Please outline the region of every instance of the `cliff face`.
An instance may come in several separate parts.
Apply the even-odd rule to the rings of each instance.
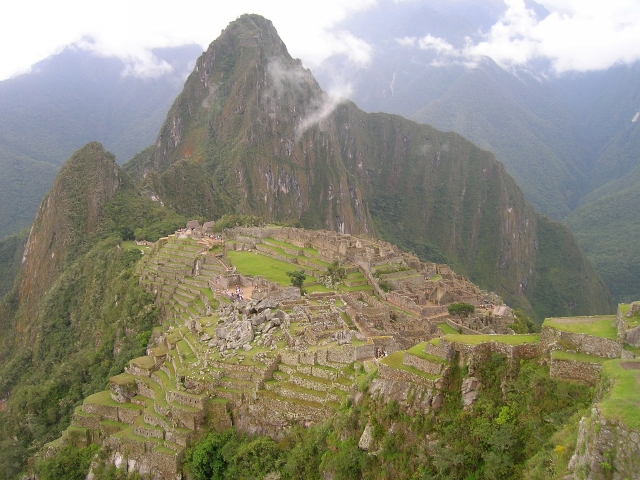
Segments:
[[[148,160],[133,166],[134,175],[147,178],[147,185],[168,205],[185,214],[211,216],[232,212],[258,215],[269,221],[299,220],[306,228],[322,228],[357,234],[377,235],[432,260],[448,263],[483,287],[498,291],[509,303],[530,309],[539,316],[612,311],[611,296],[564,226],[542,219],[525,200],[522,192],[491,153],[481,150],[457,134],[441,132],[394,115],[367,114],[348,101],[331,99],[321,90],[311,73],[291,58],[270,21],[255,15],[246,15],[229,25],[203,54],[170,111]],[[579,259],[563,269],[540,268],[541,259]],[[548,301],[544,289],[548,279],[556,285],[571,285],[571,289],[553,290],[553,301]],[[543,241],[555,246],[541,257]],[[563,242],[547,242],[548,237],[563,237]]]
[[[76,248],[80,246],[85,236],[94,232],[99,225],[100,217],[103,207],[115,194],[122,183],[119,169],[115,163],[113,155],[105,151],[100,143],[92,142],[75,152],[62,167],[50,191],[43,199],[31,229],[24,252],[18,289],[19,315],[17,323],[18,332],[26,332],[37,317],[37,304],[45,296],[62,272],[69,257],[73,258]]]

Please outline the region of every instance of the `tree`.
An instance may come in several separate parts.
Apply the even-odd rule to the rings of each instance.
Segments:
[[[197,445],[193,451],[191,461],[192,469],[192,473],[197,480],[223,479],[228,466],[222,454],[222,448],[227,444],[234,434],[231,429],[221,433],[211,433],[207,438]]]
[[[304,296],[304,291],[303,286],[305,279],[306,281],[306,276],[303,270],[298,270],[291,272],[286,272],[286,275],[290,277],[292,286],[298,287]]]
[[[469,316],[475,312],[475,307],[470,304],[462,302],[454,303],[448,306],[448,310],[449,314],[454,315],[465,317]]]

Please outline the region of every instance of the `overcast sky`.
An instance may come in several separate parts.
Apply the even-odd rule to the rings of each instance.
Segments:
[[[150,48],[197,43],[204,49],[228,24],[243,13],[259,13],[272,21],[292,55],[302,59],[305,66],[313,68],[332,55],[345,54],[355,65],[366,65],[372,55],[372,46],[348,32],[335,27],[339,22],[358,12],[375,7],[377,2],[394,0],[290,0],[131,0],[15,0],[5,2],[0,12],[0,80],[28,71],[34,63],[62,50],[67,45],[76,44],[102,54],[121,58],[128,63],[128,74],[157,75],[168,69],[149,53]],[[442,61],[473,61],[481,56],[489,56],[506,68],[547,59],[555,72],[580,71],[603,69],[617,63],[631,63],[640,59],[640,0],[550,0],[538,1],[552,13],[542,20],[525,8],[524,0],[505,0],[505,14],[492,28],[482,32],[481,38],[459,49],[425,31],[423,36],[396,39],[408,48],[430,49],[438,53]],[[451,3],[468,2],[474,0],[451,0]],[[417,2],[421,0],[395,0]]]

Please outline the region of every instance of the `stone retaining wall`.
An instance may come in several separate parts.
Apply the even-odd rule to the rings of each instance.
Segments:
[[[453,349],[451,343],[447,342],[440,341],[439,345],[433,345],[428,342],[426,343],[424,351],[429,354],[442,358],[448,361],[452,360],[453,354]]]
[[[572,349],[579,353],[598,356],[605,358],[621,358],[622,354],[622,347],[617,341],[585,334],[566,332],[551,327],[543,326],[540,337],[540,344],[546,352],[552,350],[554,346],[557,342],[568,343],[572,345]]]
[[[294,408],[292,408],[292,403],[287,401],[262,395],[258,397],[257,403],[256,407],[260,409],[266,415],[261,418],[269,422],[274,422],[278,425],[283,419],[288,421],[292,424],[300,424],[308,421],[315,422],[321,422],[325,420],[327,412],[323,409],[316,408],[300,403],[296,403]],[[282,433],[280,426],[278,429]]]
[[[582,381],[590,385],[595,385],[598,379],[599,373],[601,368],[600,364],[594,363],[552,358],[550,368],[550,378],[565,379],[569,379]]]
[[[400,370],[395,368],[390,367],[382,363],[378,363],[378,374],[379,378],[387,380],[407,382],[411,382],[428,387],[428,388],[439,389],[442,387],[442,383],[437,380],[431,380],[404,370]]]
[[[542,351],[539,344],[530,344],[510,345],[493,341],[481,343],[477,345],[471,345],[458,342],[448,342],[441,339],[440,344],[445,348],[446,344],[450,343],[452,349],[460,354],[460,362],[477,364],[482,362],[491,354],[502,354],[512,361],[523,359],[531,359],[541,357]]]
[[[412,354],[408,352],[405,352],[403,363],[408,366],[412,366],[423,372],[428,373],[434,375],[441,375],[445,365],[441,363],[433,362],[422,358]]]

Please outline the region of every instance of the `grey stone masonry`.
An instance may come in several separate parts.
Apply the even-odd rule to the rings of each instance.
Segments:
[[[576,352],[607,358],[621,358],[623,349],[621,344],[614,340],[594,336],[580,333],[574,333],[563,331],[553,328],[547,326],[543,326],[540,337],[540,344],[543,349],[547,351],[551,350],[560,342],[571,345]]]

